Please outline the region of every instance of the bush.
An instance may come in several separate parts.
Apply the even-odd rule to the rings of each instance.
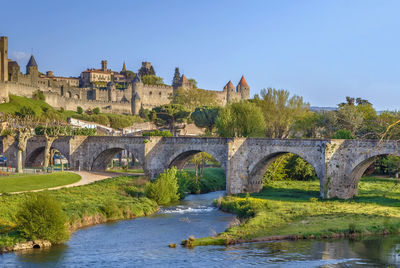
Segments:
[[[43,92],[39,90],[36,90],[33,94],[32,99],[36,100],[45,101],[45,97]]]
[[[14,114],[17,116],[23,118],[27,116],[34,117],[36,117],[36,113],[31,107],[27,106],[23,106],[19,111]]]
[[[343,129],[337,131],[336,132],[332,137],[332,139],[354,139],[354,137],[349,130]]]
[[[156,201],[160,205],[166,205],[179,200],[178,188],[177,177],[176,178],[177,168],[173,167],[165,170],[154,182],[147,183],[145,191],[147,197]]]
[[[79,106],[77,108],[77,112],[78,114],[82,114],[83,112],[83,108]]]
[[[67,218],[57,200],[55,199],[47,193],[41,193],[28,196],[26,200],[22,204],[16,216],[17,224],[20,232],[25,238],[33,240],[38,239],[42,239],[47,240],[53,243],[60,243],[68,239],[69,235],[66,224]]]
[[[146,136],[157,136],[168,137],[172,137],[173,135],[168,131],[153,130],[153,131],[146,132],[141,135]]]
[[[192,194],[196,193],[200,191],[199,184],[200,183],[196,183],[195,177],[191,174],[183,170],[179,170],[176,175],[177,179],[178,187],[178,192],[180,199],[184,199],[187,193]]]
[[[93,109],[93,113],[97,115],[100,113],[100,108],[96,107],[94,108]]]

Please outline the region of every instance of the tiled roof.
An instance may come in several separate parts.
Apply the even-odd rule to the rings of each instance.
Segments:
[[[38,66],[35,60],[33,55],[31,55],[30,59],[27,65],[27,67],[38,67]]]
[[[238,84],[239,85],[243,87],[245,87],[249,88],[249,87],[243,75],[242,76]]]
[[[225,86],[224,89],[236,90],[235,89],[235,88],[232,82],[231,83],[231,79]]]

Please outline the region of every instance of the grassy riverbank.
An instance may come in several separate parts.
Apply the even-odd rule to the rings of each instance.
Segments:
[[[0,177],[0,193],[9,193],[14,192],[35,190],[49,188],[71,184],[79,181],[81,178],[79,175],[71,172],[55,172],[57,173],[34,175],[35,174],[30,174],[12,175],[8,176]]]
[[[101,223],[111,220],[126,219],[148,215],[156,211],[158,207],[155,201],[151,200],[144,196],[144,186],[147,181],[142,177],[132,177],[120,176],[93,183],[88,185],[51,191],[47,192],[58,200],[68,218],[68,223],[71,231],[84,226]],[[11,246],[25,241],[16,230],[15,221],[15,214],[18,210],[20,205],[27,196],[38,194],[36,193],[25,193],[16,195],[4,195],[0,196],[0,249],[7,246]]]
[[[300,181],[281,181],[268,183],[261,192],[249,195],[228,196],[217,201],[220,208],[225,211],[237,214],[241,221],[240,225],[231,227],[216,237],[200,238],[190,242],[194,245],[225,244],[238,242],[257,241],[285,238],[319,238],[360,235],[398,233],[400,226],[400,185],[396,185],[396,180],[390,178],[364,177],[359,184],[359,195],[351,200],[319,200],[319,181],[304,182]]]

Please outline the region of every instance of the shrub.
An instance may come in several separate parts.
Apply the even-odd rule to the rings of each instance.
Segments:
[[[33,94],[32,99],[36,100],[45,101],[45,97],[43,92],[39,90],[36,90]]]
[[[83,108],[79,106],[77,108],[77,112],[78,114],[82,114],[83,112]]]
[[[187,193],[191,193],[193,194],[200,191],[199,184],[198,182],[196,185],[196,181],[194,176],[187,172],[183,170],[179,170],[176,175],[177,179],[178,187],[178,192],[180,199],[184,199],[185,198]]]
[[[153,130],[153,131],[146,132],[141,135],[146,136],[157,136],[168,137],[172,137],[173,135],[168,131]]]
[[[96,107],[94,108],[93,109],[93,113],[97,115],[100,113],[100,108]]]
[[[14,114],[17,116],[23,118],[27,116],[34,117],[36,117],[36,113],[31,107],[27,106],[23,106],[19,111]]]
[[[173,167],[165,170],[154,182],[147,183],[145,191],[147,197],[156,201],[160,205],[165,205],[179,200],[178,188],[177,177],[176,178],[177,168]]]
[[[337,130],[335,134],[332,137],[332,139],[354,139],[354,137],[349,130],[343,129],[339,129],[341,130]]]
[[[47,240],[53,243],[59,243],[68,239],[69,235],[66,224],[67,218],[65,214],[64,214],[58,201],[47,193],[40,193],[28,196],[26,200],[22,204],[16,216],[17,224],[21,233],[25,238],[34,240],[37,239],[42,239]]]

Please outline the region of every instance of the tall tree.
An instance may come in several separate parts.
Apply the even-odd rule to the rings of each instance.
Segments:
[[[217,132],[220,136],[225,137],[260,137],[264,136],[265,128],[265,124],[262,112],[260,108],[255,104],[248,101],[240,101],[242,102],[233,103],[228,105],[220,111],[216,121],[216,126]]]
[[[295,95],[291,97],[289,92],[285,90],[278,90],[271,88],[261,90],[261,99],[254,100],[261,109],[263,113],[266,127],[266,136],[272,138],[288,138],[292,127],[297,118],[303,117],[309,110],[309,104],[304,102],[302,97]]]
[[[168,126],[168,127],[170,131],[174,136],[176,133],[177,123],[182,123],[186,119],[187,119],[190,113],[190,111],[186,109],[183,105],[175,104],[167,104],[165,105],[160,106],[153,108],[153,110],[157,116],[156,120],[156,124],[157,123]]]
[[[191,119],[194,121],[195,125],[201,128],[207,128],[208,132],[212,134],[214,126],[215,126],[217,117],[218,117],[219,111],[222,109],[219,107],[215,107],[203,106],[201,107],[197,107],[193,113],[191,115]]]

